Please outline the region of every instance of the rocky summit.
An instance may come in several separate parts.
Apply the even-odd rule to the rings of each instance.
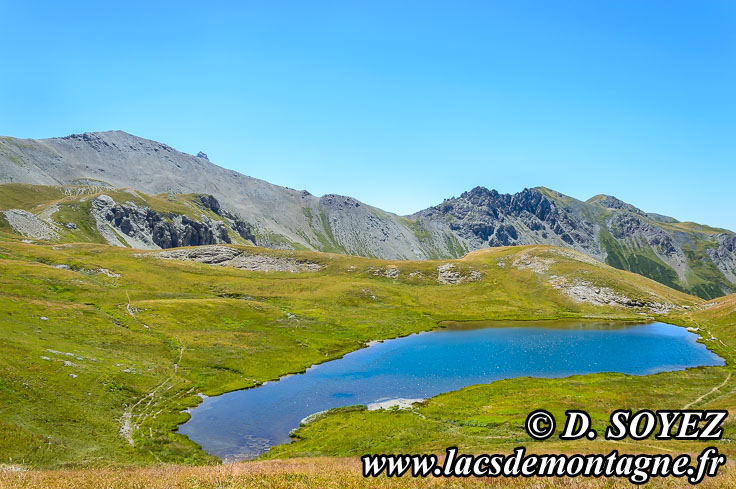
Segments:
[[[340,195],[314,196],[308,192],[285,188],[217,166],[202,151],[195,156],[183,153],[166,145],[118,131],[113,131],[39,140],[0,138],[0,183],[90,188],[97,192],[89,210],[107,242],[122,238],[128,246],[161,248],[228,243],[232,237],[263,247],[286,249],[306,249],[389,259],[427,259],[454,258],[480,248],[532,244],[549,244],[577,250],[601,262],[648,277],[674,288],[709,299],[736,291],[736,233],[693,223],[682,223],[673,218],[643,211],[612,196],[598,195],[584,202],[540,186],[507,195],[481,186],[410,216],[400,216]],[[103,192],[113,189],[131,189],[148,194],[195,194],[201,197],[190,202],[205,210],[205,215],[193,217],[154,209],[144,203],[117,202]],[[53,208],[51,204],[41,209],[0,208],[10,228],[34,229],[39,239],[63,239],[68,233],[53,226]],[[63,225],[76,226],[82,223],[68,222]]]
[[[436,233],[449,229],[470,249],[499,246],[548,244],[575,249],[612,266],[644,275],[674,288],[705,297],[714,297],[733,292],[736,281],[733,252],[736,235],[728,231],[690,223],[681,223],[673,218],[645,212],[612,196],[599,195],[583,202],[543,187],[524,190],[515,194],[503,194],[478,186],[456,198],[445,200],[442,204],[416,213],[411,218],[422,227]]]

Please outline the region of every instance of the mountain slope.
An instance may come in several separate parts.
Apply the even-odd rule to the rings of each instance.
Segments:
[[[278,186],[214,165],[205,158],[182,153],[164,144],[136,137],[120,131],[111,131],[40,140],[22,140],[11,138],[0,138],[0,184],[13,182],[41,185],[90,185],[132,188],[149,194],[168,193],[205,193],[213,195],[229,210],[241,216],[252,228],[257,244],[275,248],[290,248],[331,251],[357,255],[404,259],[437,256],[456,256],[440,242],[436,250],[419,240],[405,219],[361,203],[349,197],[328,195],[318,198],[308,193]]]
[[[736,288],[736,233],[690,223],[681,223],[669,217],[646,213],[613,197],[600,195],[584,202],[545,188],[525,189],[517,194],[501,194],[493,190],[478,187],[455,198],[446,200],[441,204],[410,216],[421,226],[437,234],[452,231],[471,249],[508,245],[549,244],[575,249],[617,268],[638,273],[675,288],[707,299],[730,293]]]
[[[709,299],[736,291],[736,234],[642,211],[611,196],[599,195],[584,202],[542,187],[507,195],[479,187],[405,218],[367,205],[347,196],[327,195],[321,197],[264,182],[212,164],[205,155],[191,156],[168,146],[119,131],[111,131],[40,140],[0,139],[0,183],[14,182],[41,185],[87,185],[98,191],[109,187],[134,189],[149,194],[210,194],[249,231],[248,240],[257,245],[273,248],[315,250],[389,259],[428,259],[457,258],[472,250],[503,245],[548,244],[575,249],[620,269],[636,272],[674,288]]]

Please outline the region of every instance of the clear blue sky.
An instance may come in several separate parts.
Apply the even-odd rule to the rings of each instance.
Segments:
[[[736,230],[736,2],[731,0],[655,1],[616,0],[544,1],[320,1],[168,2],[41,2],[0,0],[0,135],[40,138],[116,128],[163,142],[188,153],[207,152],[214,163],[275,183],[320,194],[341,193],[400,214],[413,212],[480,185],[509,193],[540,184],[584,200],[600,192],[615,195],[646,210]]]

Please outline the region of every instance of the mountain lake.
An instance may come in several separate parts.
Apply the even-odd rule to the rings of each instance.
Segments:
[[[256,457],[274,445],[290,442],[289,433],[310,415],[337,407],[364,404],[370,409],[427,398],[470,385],[523,376],[557,378],[589,373],[610,372],[644,375],[699,366],[721,366],[725,361],[697,341],[697,335],[684,328],[658,322],[641,323],[600,322],[570,320],[566,321],[498,321],[463,323],[446,322],[442,328],[372,344],[335,360],[312,366],[304,373],[284,376],[279,381],[267,382],[257,387],[205,398],[199,406],[190,411],[191,419],[179,427],[179,431],[202,446],[204,450],[229,462]]]

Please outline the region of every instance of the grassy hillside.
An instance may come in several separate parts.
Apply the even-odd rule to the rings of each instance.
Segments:
[[[589,217],[600,226],[600,240],[601,248],[605,253],[605,262],[613,267],[637,273],[679,290],[707,299],[719,297],[733,290],[733,285],[711,259],[707,250],[719,248],[716,235],[730,231],[689,222],[682,222],[654,214],[648,214],[628,204],[620,202],[622,207],[614,209],[603,206],[589,206]],[[611,218],[618,216],[627,215],[641,222],[635,236],[616,240],[611,233],[610,226]],[[667,257],[674,262],[677,248],[681,249],[684,256],[683,273],[678,273],[672,262],[667,263]],[[585,204],[594,204],[610,197],[599,195],[588,200]],[[651,236],[658,236],[653,241]],[[644,238],[649,233],[649,239]]]
[[[0,347],[0,462],[38,467],[176,462],[210,463],[214,460],[172,430],[188,416],[182,410],[199,402],[198,392],[210,395],[251,386],[338,357],[371,341],[433,328],[443,320],[516,319],[577,317],[636,318],[653,314],[652,309],[597,305],[574,301],[561,290],[560,277],[624,295],[639,303],[695,305],[701,301],[639,276],[604,266],[581,254],[550,247],[497,248],[477,252],[452,262],[461,282],[454,285],[438,283],[438,261],[394,262],[308,252],[288,252],[251,248],[241,249],[277,260],[296,260],[322,266],[317,272],[260,272],[155,258],[155,253],[88,243],[60,245],[29,244],[12,235],[0,235],[0,333],[6,339]]]
[[[360,474],[360,460],[353,458],[311,458],[269,461],[260,461],[229,465],[202,467],[167,466],[156,468],[126,470],[114,469],[98,469],[71,471],[60,471],[0,472],[0,489],[8,489],[22,487],[32,489],[97,489],[101,487],[112,489],[221,489],[225,488],[292,489],[360,489],[364,488],[387,489],[441,489],[454,488],[513,489],[517,488],[540,489],[564,488],[569,489],[621,489],[635,487],[616,479],[552,479],[500,478],[496,479],[462,478],[447,479],[441,478],[408,479],[383,477],[367,480]],[[727,489],[736,487],[736,468],[732,462],[720,470],[718,478],[708,478],[696,487],[684,480],[670,478],[653,480],[643,487],[650,489],[674,489],[678,488]]]

